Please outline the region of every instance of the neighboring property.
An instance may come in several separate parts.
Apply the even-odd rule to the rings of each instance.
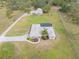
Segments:
[[[29,35],[31,38],[41,38],[42,34],[41,36],[41,31],[45,29],[47,29],[48,33],[49,39],[55,39],[56,37],[54,30],[52,26],[52,24],[48,23],[42,23],[40,24],[32,24],[31,29]]]
[[[43,10],[40,8],[37,9],[30,12],[31,16],[32,14],[41,15],[43,14]]]

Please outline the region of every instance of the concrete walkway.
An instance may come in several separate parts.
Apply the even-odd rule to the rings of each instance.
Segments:
[[[3,36],[5,37],[1,36],[0,38],[0,42],[6,42],[13,41],[11,42],[16,41],[26,41],[27,37],[27,35],[22,35],[24,36],[15,36],[9,37],[5,36],[7,37]]]
[[[39,38],[37,42],[34,42],[27,40],[28,35],[24,35],[22,36],[15,36],[13,37],[14,36],[10,37],[1,36],[0,38],[0,42],[18,42],[16,41],[21,42],[19,41],[24,42],[22,41],[26,42],[25,41],[32,44],[37,44],[41,41],[40,40]]]

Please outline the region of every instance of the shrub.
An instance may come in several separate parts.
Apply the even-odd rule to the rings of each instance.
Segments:
[[[49,39],[48,34],[47,28],[46,30],[45,28],[42,32],[42,39],[46,40]]]
[[[51,6],[49,4],[43,7],[44,13],[46,13],[50,11]]]
[[[70,10],[70,6],[67,5],[69,4],[64,4],[66,3],[60,5],[61,7],[60,11],[63,12],[68,12]]]
[[[27,40],[32,41],[32,38],[28,37]]]

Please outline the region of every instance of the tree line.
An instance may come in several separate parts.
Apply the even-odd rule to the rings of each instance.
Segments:
[[[3,5],[4,4],[5,4],[5,6],[9,9],[13,11],[16,10],[22,10],[26,12],[26,11],[30,10],[31,7],[37,8],[41,8],[47,11],[49,10],[52,5],[59,5],[63,7],[63,6],[67,6],[65,5],[67,4],[72,0],[0,0],[0,3],[2,7]],[[6,3],[4,3],[4,2],[5,2]]]
[[[5,6],[7,9],[7,14],[5,14],[9,17],[12,12],[16,10],[21,10],[25,12],[29,12],[32,8],[36,9],[37,8],[42,8],[44,12],[49,12],[49,11],[52,6],[52,5],[59,6],[61,7],[60,11],[65,13],[70,17],[73,19],[71,21],[77,24],[79,23],[79,22],[78,18],[79,20],[78,14],[79,10],[78,9],[79,5],[76,4],[76,1],[78,0],[0,0],[0,7],[1,7]],[[72,4],[73,1],[75,4]]]

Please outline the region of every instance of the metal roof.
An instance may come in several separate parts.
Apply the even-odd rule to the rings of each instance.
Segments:
[[[50,23],[41,23],[40,26],[43,27],[52,27],[52,24]]]

